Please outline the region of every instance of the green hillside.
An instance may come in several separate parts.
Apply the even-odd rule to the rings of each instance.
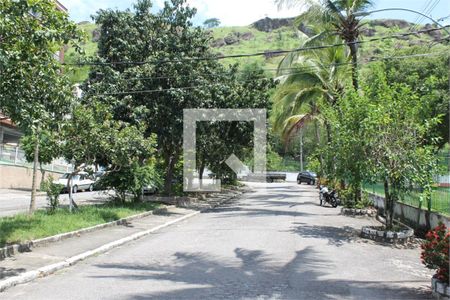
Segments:
[[[292,24],[292,19],[271,19],[267,18],[257,22],[253,25],[240,27],[222,27],[211,29],[211,46],[214,52],[224,55],[261,52],[285,49],[294,49],[299,47],[301,32],[294,28]],[[432,41],[441,38],[441,32],[435,32],[404,37],[400,39],[392,39],[361,44],[361,55],[363,59],[372,56],[382,56],[401,48],[423,45],[432,45],[437,48],[443,48]],[[413,25],[403,20],[373,20],[368,22],[363,32],[363,41],[383,36],[408,32]],[[274,70],[283,56],[277,56],[273,57],[269,54],[265,56],[235,59],[225,59],[221,61],[225,64],[232,64],[238,62],[243,66],[256,62],[268,70],[268,76],[274,75]],[[82,46],[88,57],[94,55],[97,49],[98,31],[95,24],[84,22],[78,25],[86,34],[86,43]],[[87,78],[88,72],[88,67],[74,68],[70,73],[73,82],[80,82]],[[79,61],[79,55],[69,48],[66,54],[66,62],[71,63]],[[433,28],[429,25],[413,27],[418,30]]]

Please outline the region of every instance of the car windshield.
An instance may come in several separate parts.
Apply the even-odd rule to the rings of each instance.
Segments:
[[[318,176],[315,174],[317,173],[312,172],[309,173],[309,174],[314,177]]]
[[[61,179],[68,179],[68,178],[70,174],[71,173],[67,173],[63,174],[60,178]]]

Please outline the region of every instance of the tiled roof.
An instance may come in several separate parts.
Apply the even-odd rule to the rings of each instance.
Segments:
[[[63,4],[56,0],[55,1],[55,2],[59,10],[60,9],[62,11],[63,11],[67,12],[68,10]]]
[[[17,127],[12,123],[11,119],[0,112],[0,125],[2,125],[10,127]]]

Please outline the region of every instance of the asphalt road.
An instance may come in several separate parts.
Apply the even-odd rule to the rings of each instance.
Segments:
[[[31,283],[13,288],[0,295],[1,299],[319,299],[431,299],[429,289],[431,273],[420,264],[418,248],[410,249],[381,245],[361,239],[354,230],[360,229],[363,224],[371,224],[372,220],[340,216],[339,209],[318,206],[317,190],[310,186],[299,186],[293,183],[274,183],[266,190],[254,185],[256,191],[229,205],[199,215],[147,237],[97,257],[89,259],[69,269]]]
[[[31,191],[26,191],[14,190],[0,189],[0,217],[5,216],[9,216],[28,211],[30,203]],[[96,191],[92,192],[81,192],[74,194],[74,199],[77,204],[90,203],[100,203],[105,201],[108,196],[102,191]],[[47,206],[48,202],[45,195],[40,192],[36,199],[36,204],[37,208],[42,208]],[[68,198],[68,194],[61,194],[60,199],[60,203],[64,205],[69,203]]]

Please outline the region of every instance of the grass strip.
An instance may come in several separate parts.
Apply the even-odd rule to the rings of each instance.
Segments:
[[[151,211],[158,207],[158,204],[145,202],[147,203],[128,203],[122,204],[112,203],[108,203],[100,205],[90,205],[80,206],[80,208],[72,213],[66,208],[58,208],[54,213],[49,213],[45,210],[37,210],[33,215],[24,214],[20,214],[13,216],[0,218],[0,247],[55,235],[69,232],[117,220],[144,212]]]

